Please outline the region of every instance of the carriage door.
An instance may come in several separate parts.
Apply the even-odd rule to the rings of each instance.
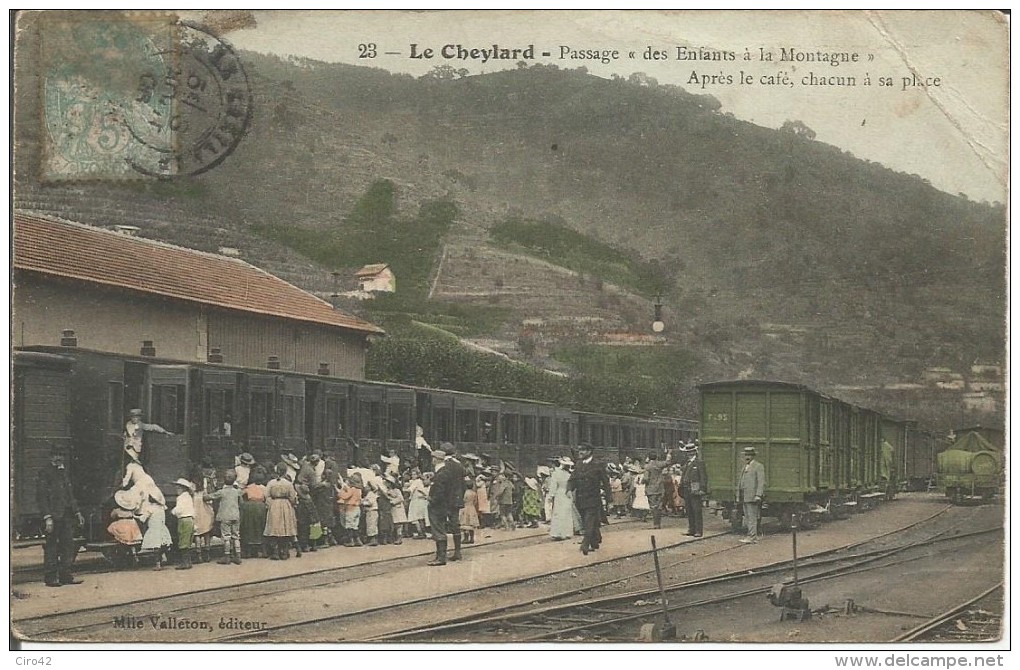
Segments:
[[[167,435],[152,431],[144,432],[142,462],[146,472],[151,475],[166,496],[175,496],[176,490],[173,481],[188,474],[190,460],[198,454],[189,454],[189,446],[186,438],[188,409],[188,367],[181,365],[150,365],[148,371],[147,385],[149,402],[147,415],[142,422],[158,425],[175,434]]]

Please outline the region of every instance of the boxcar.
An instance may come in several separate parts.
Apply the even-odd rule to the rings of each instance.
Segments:
[[[794,513],[827,513],[838,515],[847,507],[877,496],[888,496],[893,488],[890,470],[896,467],[897,447],[905,438],[905,424],[817,392],[799,384],[757,380],[706,383],[699,387],[702,401],[701,441],[712,498],[719,502],[735,526],[739,526],[740,506],[736,504],[739,477],[743,467],[742,451],[745,446],[753,446],[766,471],[766,485],[762,514],[779,518],[783,525],[788,525]],[[892,447],[883,457],[883,427]]]
[[[808,512],[812,505],[823,501],[824,493],[832,483],[833,454],[831,441],[824,445],[819,444],[820,395],[801,385],[780,382],[758,381],[711,382],[700,386],[702,402],[701,443],[712,497],[721,503],[736,527],[740,524],[740,508],[737,504],[737,487],[743,466],[742,449],[748,446],[754,447],[766,470],[766,487],[763,514],[778,517],[788,524],[794,512]],[[824,447],[825,468],[821,468],[822,456],[820,447]]]

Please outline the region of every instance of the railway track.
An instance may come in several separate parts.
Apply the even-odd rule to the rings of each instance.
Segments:
[[[419,635],[426,635],[445,625],[456,627],[470,626],[474,622],[519,608],[529,608],[536,604],[547,603],[622,584],[654,572],[647,569],[635,572],[631,569],[619,576],[587,586],[556,592],[541,598],[528,598],[526,602],[502,605],[425,628],[414,628],[357,639],[378,642],[412,639]],[[359,611],[319,617],[268,627],[260,631],[232,636],[224,641],[243,641],[257,639],[285,640],[299,638],[313,630],[309,639],[321,639],[371,611],[363,610]],[[873,542],[881,542],[906,531],[936,520],[950,510],[951,506],[944,506],[935,513],[908,526],[861,541],[847,544],[821,553],[831,555]],[[476,599],[481,592],[496,593],[504,587],[524,582],[534,582],[536,578],[526,577],[520,579],[444,595],[442,601],[472,593]],[[413,599],[389,604],[372,610],[377,611],[384,610],[393,618],[414,618],[405,612],[421,605],[422,599]],[[623,568],[626,560],[638,556],[647,556],[652,553],[650,549],[627,557],[592,563],[587,566],[618,564]],[[697,560],[714,557],[730,551],[740,552],[742,545],[728,545],[721,549],[700,555]],[[558,575],[576,568],[549,572],[543,579],[550,578],[547,583],[554,584]],[[729,533],[717,533],[692,542],[681,543],[686,547],[696,542],[704,542]],[[676,567],[695,559],[685,559],[665,566],[665,569]],[[790,561],[780,561],[774,568],[778,571],[789,567]],[[660,552],[678,546],[674,544],[660,547]],[[440,598],[432,598],[427,601],[434,605]],[[648,595],[650,591],[641,591],[637,597]]]
[[[1004,582],[999,583],[971,598],[931,618],[918,626],[895,638],[893,642],[985,642],[997,639],[1002,629],[1002,616],[997,612],[1002,612],[1003,605],[1002,598]]]
[[[254,582],[191,590],[159,598],[144,597],[108,605],[88,607],[14,620],[11,621],[21,633],[31,638],[73,637],[96,628],[106,627],[126,610],[133,608],[142,612],[157,603],[162,611],[172,611],[179,615],[195,614],[200,610],[266,596],[300,591],[321,586],[370,578],[421,565],[422,558],[432,555],[434,544],[430,541],[421,542],[426,551],[364,563],[319,569],[296,575],[276,576]],[[466,545],[462,549],[469,557],[475,553],[536,545],[547,542],[548,537],[544,534],[512,537],[482,544]],[[629,520],[611,525],[611,529],[637,522]],[[347,548],[337,547],[319,551],[352,551]],[[171,572],[161,574],[181,574]]]
[[[393,632],[391,620],[429,621],[437,610],[436,603],[463,598],[482,605],[497,599],[505,603],[507,588],[527,582],[556,584],[562,573],[605,565],[617,576],[594,584],[484,610],[470,615],[473,622],[499,626],[507,618],[519,620],[513,640],[548,639],[613,626],[612,622],[601,623],[592,619],[629,617],[634,622],[660,611],[654,605],[657,595],[646,589],[591,598],[595,591],[621,588],[628,581],[653,573],[649,569],[634,571],[629,559],[652,554],[649,550],[551,572],[544,576],[528,576],[425,598],[415,598],[318,616],[307,616],[252,631],[213,635],[189,641],[218,642],[297,639],[378,641],[459,639],[470,623],[451,619],[426,627],[411,627]],[[420,567],[423,553],[358,565],[326,569],[300,575],[284,576],[253,583],[183,593],[163,598],[144,598],[111,606],[88,608],[14,621],[17,628],[30,638],[103,639],[102,629],[110,627],[111,619],[127,607],[140,611],[158,606],[161,611],[207,618],[219,616],[233,607],[278,596],[300,597],[304,591],[322,586],[343,592],[356,587],[357,580],[392,574],[408,567]],[[895,548],[878,546],[938,520],[952,508],[944,506],[934,513],[907,526],[865,540],[830,549],[805,558],[805,569],[825,570],[852,559],[862,561],[888,559]],[[744,596],[760,593],[789,569],[789,561],[782,561],[750,571],[762,580],[759,585],[743,586]],[[546,543],[545,534],[526,538],[511,538],[469,548],[469,554]],[[736,584],[749,575],[747,570],[727,575],[671,587],[671,592]],[[741,552],[740,545],[730,545],[665,565],[670,570],[693,560],[715,559],[730,551]],[[363,618],[387,619],[388,633],[357,635]],[[678,547],[711,549],[708,543],[726,532],[661,547],[660,551]],[[572,625],[553,627],[547,622],[550,615]],[[528,615],[546,618],[529,627]],[[939,541],[930,531],[922,540],[931,543]],[[838,555],[856,550],[852,557]],[[701,603],[695,602],[679,606],[692,607]],[[645,601],[633,608],[626,604]],[[824,577],[805,573],[805,578]],[[549,611],[536,611],[542,605]],[[617,567],[628,570],[623,575]]]
[[[658,589],[653,588],[536,607],[496,608],[487,615],[470,617],[431,626],[405,630],[370,638],[369,641],[416,641],[445,642],[475,640],[478,633],[485,637],[517,642],[532,642],[562,638],[573,635],[591,640],[598,630],[620,628],[628,624],[639,625],[659,616],[662,610]],[[890,548],[884,547],[844,555],[846,551],[873,543],[873,540],[816,554],[803,560],[799,567],[799,584],[841,577],[863,571],[886,568],[916,560],[917,556],[896,558],[914,549],[943,542],[950,542],[1000,532],[999,527],[947,536],[950,531],[942,531],[925,538]],[[751,571],[741,570],[666,587],[668,612],[677,612],[766,594],[777,581],[786,581],[793,561],[780,561]],[[677,603],[672,596],[685,595],[685,602]],[[604,641],[613,639],[603,635],[595,637]],[[634,641],[632,636],[622,640]]]

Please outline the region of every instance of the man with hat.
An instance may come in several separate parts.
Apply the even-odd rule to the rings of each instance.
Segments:
[[[652,514],[654,528],[659,529],[661,525],[663,508],[663,497],[666,491],[664,480],[667,476],[666,471],[668,463],[661,459],[658,452],[652,452],[648,457],[645,467],[646,494]]]
[[[568,489],[574,492],[574,503],[581,515],[584,535],[581,545],[581,552],[586,555],[591,551],[599,548],[602,539],[600,528],[604,506],[603,499],[607,505],[611,498],[610,484],[604,466],[600,463],[594,460],[594,451],[591,445],[583,443],[578,446],[579,461],[568,483]]]
[[[133,452],[135,459],[140,461],[142,450],[144,432],[155,432],[173,436],[172,432],[166,430],[158,424],[153,424],[143,423],[141,419],[142,415],[142,409],[131,409],[129,413],[130,417],[125,427],[123,438],[124,448]]]
[[[681,475],[681,494],[684,499],[688,517],[688,536],[703,537],[703,501],[708,492],[708,483],[707,472],[696,445],[692,442],[680,447],[681,455],[687,459],[683,467]]]
[[[741,473],[738,485],[738,502],[742,503],[744,517],[747,528],[747,536],[739,541],[742,543],[753,544],[758,542],[758,525],[760,517],[760,508],[764,493],[765,483],[765,472],[763,464],[756,460],[756,449],[752,446],[748,445],[743,448],[743,454],[745,465]]]
[[[56,587],[83,583],[82,580],[73,578],[72,567],[78,550],[74,540],[75,521],[80,526],[84,524],[84,520],[78,508],[66,468],[63,448],[52,443],[49,464],[38,473],[36,484],[37,505],[43,517],[45,538],[44,550],[45,582],[47,586]]]
[[[446,565],[447,559],[447,534],[452,533],[454,541],[454,553],[448,560],[453,561],[462,560],[461,547],[462,539],[459,527],[459,512],[463,504],[466,472],[462,465],[452,456],[447,459],[447,449],[453,450],[453,444],[441,443],[441,449],[432,451],[433,468],[435,473],[429,493],[428,514],[436,547],[436,557],[427,565],[434,566]]]

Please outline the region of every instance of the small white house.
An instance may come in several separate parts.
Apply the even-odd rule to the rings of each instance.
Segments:
[[[367,265],[363,267],[355,273],[359,285],[359,289],[364,292],[395,292],[396,288],[396,278],[388,264],[379,263]]]

